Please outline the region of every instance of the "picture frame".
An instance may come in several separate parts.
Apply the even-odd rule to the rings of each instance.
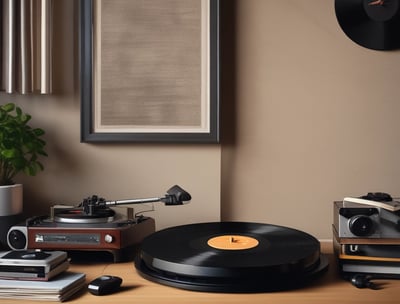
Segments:
[[[195,143],[218,143],[220,139],[219,124],[220,57],[219,36],[220,0],[80,0],[80,68],[81,100],[81,142],[140,142]],[[127,25],[126,19],[133,23]]]

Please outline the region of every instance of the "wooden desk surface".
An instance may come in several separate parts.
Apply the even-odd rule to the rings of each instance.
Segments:
[[[212,293],[189,291],[162,285],[143,279],[136,271],[133,262],[84,265],[76,265],[72,263],[70,270],[87,273],[87,282],[103,274],[120,276],[123,280],[122,289],[117,293],[100,297],[92,295],[85,290],[65,303],[100,303],[98,302],[117,304],[133,303],[142,304],[198,304],[210,303],[221,304],[228,303],[247,304],[267,303],[280,304],[292,303],[297,304],[328,304],[332,303],[339,304],[353,303],[370,304],[399,303],[400,293],[400,281],[395,280],[379,281],[383,288],[379,290],[358,289],[340,278],[337,273],[335,258],[332,254],[332,243],[321,243],[322,251],[328,255],[330,262],[328,271],[320,278],[307,287],[296,290],[270,293],[238,294]],[[27,303],[27,301],[11,300],[0,300],[0,304],[5,303]],[[30,303],[37,303],[37,301],[30,301]]]

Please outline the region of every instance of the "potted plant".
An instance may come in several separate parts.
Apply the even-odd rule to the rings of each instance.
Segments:
[[[33,176],[44,169],[42,164],[39,159],[42,156],[47,156],[44,148],[46,144],[42,137],[45,132],[39,128],[32,128],[28,123],[32,117],[28,114],[22,112],[21,108],[12,103],[8,103],[0,106],[0,220],[0,232],[0,243],[6,243],[5,237],[8,229],[19,218],[22,211],[22,184],[15,184],[14,177],[19,173],[23,173],[29,176]]]

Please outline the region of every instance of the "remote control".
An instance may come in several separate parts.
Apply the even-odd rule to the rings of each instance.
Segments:
[[[122,280],[120,277],[108,275],[103,275],[99,277],[90,282],[88,286],[88,291],[94,295],[104,295],[113,293],[119,290],[122,282]]]

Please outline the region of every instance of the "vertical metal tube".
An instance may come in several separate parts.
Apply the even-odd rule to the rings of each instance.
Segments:
[[[40,37],[41,41],[40,54],[41,67],[40,80],[40,93],[45,94],[51,93],[52,76],[51,69],[52,64],[51,47],[52,20],[51,16],[52,4],[52,0],[41,0],[41,18],[40,29],[41,33]]]
[[[15,86],[15,79],[14,75],[15,65],[15,28],[15,0],[8,0],[4,2],[4,34],[3,41],[4,39],[3,62],[4,69],[3,73],[4,83],[4,88],[7,93],[13,93]]]
[[[21,0],[20,9],[20,43],[19,47],[20,61],[19,71],[20,69],[19,77],[19,81],[18,85],[21,93],[24,94],[32,92],[31,69],[31,42],[30,19],[30,11],[31,9],[29,0]]]
[[[1,22],[0,25],[0,90],[4,90],[4,76],[2,71],[4,70],[3,54],[4,52],[3,48],[4,44],[4,39],[3,41],[4,33],[4,14],[3,1],[0,1],[0,17],[1,15],[0,22]]]

